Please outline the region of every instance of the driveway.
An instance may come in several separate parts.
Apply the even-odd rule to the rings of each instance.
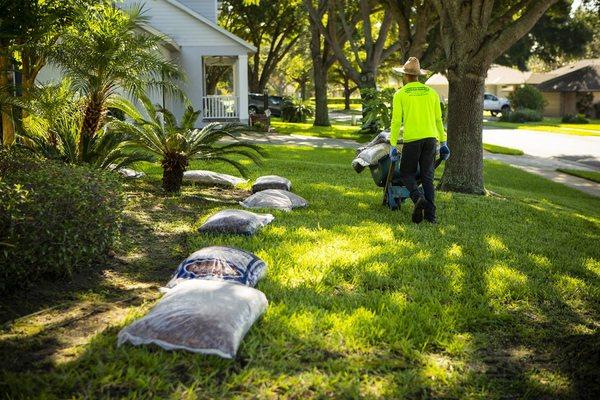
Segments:
[[[540,132],[517,129],[503,129],[492,128],[483,130],[483,142],[522,150],[525,154],[530,155],[535,157],[546,158],[573,164],[572,168],[596,170],[600,170],[600,136],[582,136]]]

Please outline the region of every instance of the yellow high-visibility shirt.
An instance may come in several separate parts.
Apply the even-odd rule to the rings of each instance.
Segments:
[[[419,82],[412,82],[405,85],[394,94],[393,101],[390,142],[392,146],[396,146],[401,133],[401,126],[404,125],[404,129],[402,137],[404,143],[410,142],[426,138],[436,138],[441,142],[446,141],[446,133],[443,125],[439,95],[432,88]]]

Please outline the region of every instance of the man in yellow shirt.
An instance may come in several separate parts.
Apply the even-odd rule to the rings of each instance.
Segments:
[[[400,163],[400,174],[403,183],[409,191],[414,204],[412,219],[413,223],[420,223],[424,219],[431,223],[436,223],[435,206],[435,190],[433,182],[437,141],[441,141],[440,154],[445,160],[451,155],[446,140],[446,135],[443,125],[439,95],[431,88],[419,82],[418,77],[428,72],[421,70],[419,60],[411,56],[403,66],[395,71],[402,73],[404,86],[395,93],[393,100],[390,142],[392,146],[390,156],[393,160],[398,158],[398,153],[396,147],[399,137],[403,138],[402,156]],[[423,190],[423,194],[419,191],[416,180],[417,168],[419,168]],[[405,127],[401,135],[401,126]]]

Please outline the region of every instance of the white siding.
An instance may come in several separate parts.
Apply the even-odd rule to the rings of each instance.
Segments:
[[[227,36],[197,19],[191,15],[171,4],[163,0],[147,0],[145,3],[145,13],[150,18],[149,24],[160,31],[174,39],[181,46],[199,46],[222,47],[232,48],[235,52],[229,55],[247,54],[248,50]],[[125,0],[126,6],[139,3],[135,0]]]
[[[197,12],[203,16],[207,18],[213,22],[216,22],[217,0],[178,0],[183,4],[189,8]]]

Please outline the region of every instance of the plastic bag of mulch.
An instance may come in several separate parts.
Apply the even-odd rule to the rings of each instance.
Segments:
[[[357,156],[352,162],[352,166],[357,172],[361,172],[364,168],[372,165],[376,165],[381,159],[388,155],[391,147],[389,143],[378,143],[371,147],[368,147],[361,151]]]
[[[193,253],[183,261],[180,264],[171,280],[167,283],[166,288],[172,288],[183,281],[192,279],[211,280],[219,280],[228,281],[249,286],[255,286],[260,279],[265,275],[267,267],[265,262],[252,253],[247,251],[231,247],[215,246],[206,247]]]
[[[384,143],[389,144],[390,142],[390,132],[388,131],[382,131],[369,142],[362,146],[357,148],[356,153],[357,151],[357,155],[366,149],[374,146],[380,144]]]
[[[180,349],[203,354],[213,354],[226,358],[232,358],[236,355],[239,345],[247,332],[258,318],[267,309],[268,303],[264,293],[253,288],[223,281],[190,280],[182,283],[171,289],[163,296],[147,315],[135,321],[120,331],[118,335],[118,346],[128,342],[134,345],[154,344],[166,350],[176,350]]]
[[[198,231],[202,233],[236,234],[247,235],[251,235],[255,234],[257,230],[271,223],[274,219],[273,214],[258,214],[243,210],[238,210],[228,209],[219,212],[208,218],[200,227]]]
[[[270,189],[258,192],[245,199],[245,200],[239,203],[246,208],[269,209],[278,209],[286,211],[290,211],[295,208],[300,208],[307,207],[308,203],[305,199],[293,193],[284,190]]]
[[[255,193],[265,190],[270,189],[276,189],[290,191],[291,189],[291,181],[283,177],[275,175],[268,175],[266,176],[262,176],[256,179],[256,180],[252,186],[252,192]]]
[[[217,186],[233,187],[247,182],[247,180],[245,179],[230,175],[204,170],[190,170],[184,172],[183,179],[184,181]]]

